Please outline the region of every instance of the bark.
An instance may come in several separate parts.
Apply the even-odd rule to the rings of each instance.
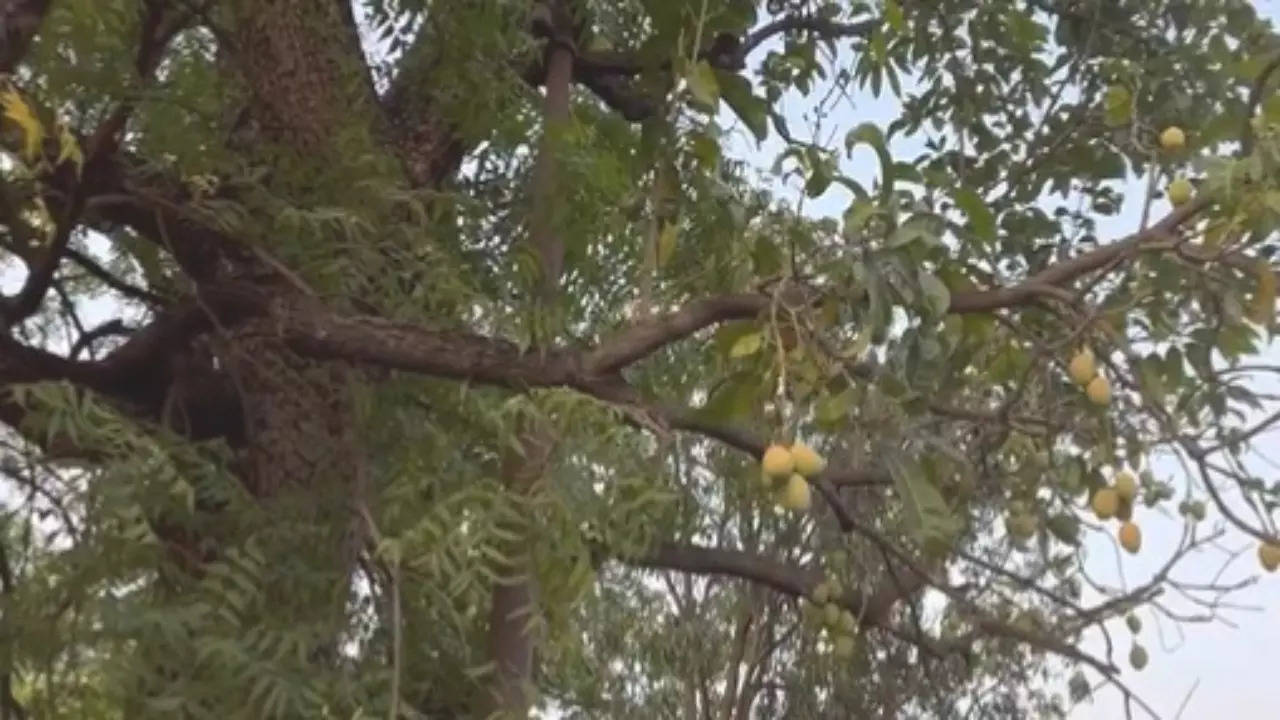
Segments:
[[[253,2],[240,0],[235,5],[236,47],[233,61],[250,90],[253,101],[248,111],[266,140],[302,153],[316,152],[323,158],[334,159],[333,149],[329,146],[337,134],[361,119],[371,120],[368,109],[372,101],[358,42],[338,2],[307,2],[303,0],[277,0]]]
[[[190,336],[199,337],[218,362],[221,390],[231,396],[242,421],[234,468],[241,482],[259,502],[263,512],[247,525],[241,517],[202,523],[203,535],[160,520],[156,525],[185,568],[199,575],[202,564],[251,535],[270,560],[260,587],[262,612],[310,633],[314,643],[310,660],[324,662],[331,656],[344,624],[348,586],[359,538],[353,506],[362,492],[363,471],[351,394],[354,377],[342,361],[301,357],[275,329],[254,322],[234,323],[216,330],[206,312],[179,309],[122,348],[136,359],[170,356],[190,346]],[[321,173],[338,164],[333,139],[371,122],[372,100],[348,25],[338,3],[307,0],[275,0],[271,2],[237,2],[231,10],[235,42],[231,68],[250,91],[251,103],[247,111],[256,128],[255,145],[245,148],[252,161],[271,163],[283,156]],[[287,304],[303,303],[308,291],[233,241],[145,209],[120,213],[166,240],[181,235],[191,252],[174,252],[193,280],[207,287],[234,278],[261,301]]]
[[[498,582],[492,592],[490,622],[490,650],[494,665],[494,678],[491,693],[494,715],[512,718],[526,718],[534,700],[532,681],[534,645],[531,620],[536,610],[536,584],[529,549],[533,528],[527,525],[512,529],[516,537],[523,538],[506,549],[511,562],[508,578]],[[557,139],[569,120],[569,94],[574,62],[571,45],[553,36],[548,46],[543,138],[534,174],[531,240],[540,262],[541,277],[536,293],[535,310],[549,310],[558,295],[564,259],[564,244],[557,231]],[[530,495],[545,475],[556,440],[554,430],[530,420],[520,431],[517,441],[520,451],[510,455],[503,477],[509,492],[522,496]],[[559,3],[553,3],[552,33],[570,28]]]
[[[439,185],[456,171],[467,147],[452,125],[442,116],[429,90],[434,80],[432,73],[435,62],[430,24],[426,24],[406,56],[403,68],[382,100],[382,106],[396,149],[410,184],[415,187],[431,187]]]
[[[0,73],[11,73],[25,55],[50,5],[50,0],[0,0]]]

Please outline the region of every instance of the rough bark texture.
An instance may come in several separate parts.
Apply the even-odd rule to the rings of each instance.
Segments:
[[[202,531],[157,517],[153,526],[185,570],[200,576],[203,564],[219,556],[222,545],[240,543],[246,530],[272,559],[262,585],[263,607],[315,632],[315,660],[327,656],[341,629],[349,579],[357,542],[352,502],[361,493],[361,463],[351,402],[352,376],[342,361],[302,358],[270,322],[234,323],[215,328],[206,305],[194,313],[171,307],[150,327],[133,335],[112,366],[97,365],[90,387],[125,401],[145,419],[155,419],[192,437],[224,437],[238,453],[233,466],[241,482],[261,506],[268,523],[251,528],[236,520],[202,525]],[[363,70],[338,3],[301,0],[237,3],[233,10],[234,54],[227,66],[252,92],[247,114],[255,122],[257,147],[247,148],[251,157],[272,158],[282,149],[323,168],[332,149],[326,145],[359,110],[371,107],[368,85],[357,82]],[[190,279],[207,288],[233,280],[253,290],[252,295],[291,304],[308,295],[292,278],[285,278],[237,242],[164,210],[183,202],[182,188],[153,185],[156,208],[124,204],[103,210],[103,222],[125,225],[169,249]],[[90,158],[84,183],[99,188],[128,188],[137,181],[129,156]],[[187,362],[162,360],[163,373],[156,377],[154,359],[166,356]],[[301,580],[295,570],[301,566],[314,569]],[[85,373],[71,364],[69,374]]]
[[[361,57],[353,53],[351,33],[338,3],[300,0],[257,0],[253,2],[238,2],[236,7],[237,47],[234,60],[252,93],[253,105],[250,110],[264,136],[269,140],[302,152],[316,151],[323,154],[326,146],[354,110],[358,113],[371,97],[360,98],[367,90],[362,69],[354,64]]]
[[[237,64],[255,99],[250,109],[266,141],[312,155],[318,165],[323,165],[328,142],[340,132],[353,108],[366,106],[365,87],[354,80],[362,70],[354,64],[349,28],[337,3],[302,0],[265,0],[238,3],[236,18],[238,43]],[[346,400],[349,378],[343,369],[300,359],[277,334],[251,327],[234,335],[223,349],[229,371],[240,387],[248,426],[247,474],[256,495],[269,496],[290,483],[311,483],[330,475],[355,476],[356,455],[352,449],[336,449],[332,458],[319,457],[323,448],[338,448],[351,443],[351,409]],[[306,292],[277,276],[267,287],[279,298],[298,297]],[[258,267],[246,267],[243,272],[265,278],[271,274]]]
[[[448,121],[442,117],[429,90],[433,80],[430,73],[434,60],[430,45],[434,39],[425,31],[408,52],[408,63],[397,77],[383,100],[383,107],[398,155],[411,185],[415,187],[436,186],[455,172],[465,152],[465,145]]]

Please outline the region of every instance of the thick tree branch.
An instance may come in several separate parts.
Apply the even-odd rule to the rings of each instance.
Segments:
[[[736,294],[710,297],[693,301],[673,313],[637,323],[602,341],[585,359],[584,366],[587,371],[602,374],[616,371],[673,342],[711,325],[727,320],[752,317],[768,308],[769,298],[760,294]]]
[[[468,147],[458,130],[442,117],[436,99],[431,93],[438,83],[432,75],[440,59],[436,34],[438,30],[428,18],[399,62],[400,67],[389,88],[378,101],[410,185],[417,187],[437,187],[455,173]]]
[[[79,215],[84,205],[83,192],[77,187],[73,187],[70,200],[57,222],[54,233],[46,248],[29,267],[28,274],[21,288],[15,296],[0,298],[0,313],[6,326],[10,326],[32,315],[39,307],[52,284],[55,272],[67,249],[72,232],[78,221]]]
[[[510,541],[501,553],[509,560],[491,591],[489,621],[490,657],[495,667],[490,699],[498,713],[515,717],[526,717],[533,701],[534,639],[530,619],[539,615],[534,563],[529,550],[535,528],[520,519],[506,526]],[[572,50],[561,42],[551,42],[548,48],[542,135],[533,175],[530,241],[538,258],[540,275],[535,297],[535,312],[551,307],[560,296],[565,250],[558,215],[564,209],[559,184],[562,138],[570,120],[570,94],[573,60]],[[527,418],[517,431],[516,448],[506,450],[501,476],[507,492],[517,496],[527,496],[545,476],[558,439],[554,429]],[[567,33],[572,21],[567,4],[554,1],[548,5],[554,32]]]
[[[0,0],[0,73],[11,73],[23,59],[51,4],[50,0]]]
[[[580,384],[574,355],[558,351],[520,351],[513,343],[460,331],[432,331],[413,324],[400,323],[373,316],[344,316],[316,307],[305,307],[295,303],[277,310],[270,321],[263,323],[262,332],[279,331],[294,350],[305,357],[348,361],[430,375],[519,389],[554,386],[575,386]]]
[[[756,317],[769,306],[769,298],[762,294],[745,293],[710,297],[692,301],[673,313],[639,322],[621,330],[606,338],[585,357],[582,367],[589,372],[603,374],[616,371],[671,343],[717,323]],[[1015,285],[952,295],[947,312],[958,314],[984,312],[1026,304],[1092,271],[1101,269],[1121,255],[1154,240],[1164,239],[1207,206],[1203,201],[1176,210],[1146,230],[1081,255],[1053,265]]]
[[[1120,256],[1154,240],[1165,239],[1182,225],[1207,207],[1207,201],[1197,201],[1175,210],[1147,229],[1107,245],[1051,266],[1015,285],[987,290],[953,294],[947,312],[959,314],[990,311],[1025,304],[1031,301],[1045,289],[1057,287],[1103,267]]]

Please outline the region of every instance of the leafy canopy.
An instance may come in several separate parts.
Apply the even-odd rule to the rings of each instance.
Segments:
[[[509,649],[530,640],[536,706],[564,717],[1061,717],[1105,682],[1140,711],[1161,712],[1126,683],[1148,660],[1141,619],[1213,622],[1238,580],[1183,561],[1242,535],[1272,570],[1280,487],[1250,455],[1277,420],[1266,353],[1275,329],[1280,183],[1280,36],[1249,2],[700,0],[277,3],[97,0],[3,3],[0,237],[6,262],[0,417],[6,425],[0,542],[0,717],[452,717],[487,713]],[[817,450],[826,467],[802,480],[761,478],[765,447],[800,440]],[[359,451],[353,465],[327,459],[267,490],[250,458],[317,457],[348,442]],[[304,414],[294,435],[268,423],[300,386],[343,408],[338,425]],[[1129,521],[1149,534],[1114,582],[1093,575]],[[1128,472],[1135,491],[1101,514],[1094,499]],[[513,588],[530,590],[517,624],[493,611]],[[779,488],[802,481],[810,501],[780,508]],[[1184,177],[1192,196],[1174,207],[1164,189]],[[1083,350],[1096,360],[1077,382],[1067,372]],[[1184,132],[1185,148],[1161,147],[1168,126]],[[344,368],[341,381],[315,380],[314,367]],[[555,74],[558,52],[571,56],[571,75]],[[553,111],[567,87],[568,120]]]

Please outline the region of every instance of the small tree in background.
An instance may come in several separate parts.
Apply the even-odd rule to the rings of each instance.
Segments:
[[[1276,490],[1246,454],[1279,419],[1264,351],[1275,327],[1280,178],[1280,38],[1248,2],[919,1],[417,0],[0,0],[0,236],[7,268],[0,306],[0,419],[6,424],[0,546],[0,718],[361,718],[525,717],[534,707],[576,718],[1060,717],[1101,683],[1117,686],[1129,710],[1156,713],[1125,681],[1148,661],[1139,618],[1208,622],[1249,578],[1173,575],[1183,559],[1242,532],[1264,570],[1278,565]],[[1114,542],[1120,553],[1160,557],[1118,588],[1090,577],[1085,558]],[[1138,225],[1113,235],[1127,179],[1147,184]],[[1174,546],[1143,545],[1143,523],[1161,516],[1186,528]],[[869,122],[851,98],[890,97],[901,107],[889,123]],[[774,179],[753,172],[754,148],[769,148]]]

